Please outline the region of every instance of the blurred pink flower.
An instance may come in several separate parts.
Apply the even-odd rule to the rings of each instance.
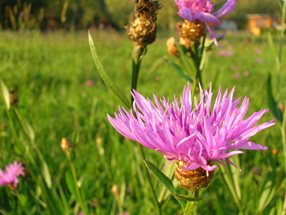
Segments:
[[[233,74],[232,77],[235,81],[236,80],[240,79],[240,73],[237,72]]]
[[[247,69],[243,71],[243,75],[246,77],[248,77],[250,75],[249,70],[248,71]]]
[[[87,87],[92,87],[94,85],[94,81],[92,80],[87,80],[85,84]]]
[[[257,48],[255,50],[256,55],[257,54],[261,54],[262,53],[261,49]]]
[[[258,64],[262,64],[263,63],[263,59],[259,58],[256,58],[256,63]]]
[[[237,71],[238,69],[238,67],[234,65],[232,65],[231,68],[232,71]]]
[[[18,182],[19,182],[18,179],[19,176],[25,176],[25,172],[24,168],[22,164],[16,161],[15,160],[12,164],[8,164],[3,172],[3,170],[0,170],[0,186],[10,185],[11,186],[14,188],[17,188]]]
[[[186,170],[194,170],[200,167],[207,171],[213,171],[216,167],[213,162],[214,161],[221,163],[225,161],[232,164],[229,158],[234,155],[244,153],[240,150],[266,150],[267,147],[251,142],[249,139],[262,130],[274,125],[274,120],[257,125],[257,123],[267,110],[259,110],[246,118],[249,103],[249,99],[245,97],[240,105],[240,99],[234,99],[234,87],[229,93],[227,89],[224,93],[220,89],[215,99],[214,105],[212,105],[212,99],[213,95],[211,86],[208,91],[200,89],[199,101],[191,99],[191,93],[189,84],[184,90],[180,100],[175,97],[171,104],[167,98],[159,99],[154,95],[154,103],[147,99],[137,92],[133,90],[132,95],[134,99],[133,110],[127,111],[123,108],[119,108],[119,113],[115,113],[115,117],[108,116],[108,119],[114,128],[122,135],[127,138],[137,142],[148,148],[158,151],[164,155],[166,159],[180,161],[184,162]]]
[[[184,19],[192,22],[193,21],[199,21],[204,22],[212,38],[217,45],[217,43],[216,36],[211,26],[215,26],[220,24],[220,22],[219,18],[228,14],[233,10],[236,4],[236,0],[227,0],[223,6],[219,9],[215,11],[214,12],[215,4],[210,0],[176,0],[176,2],[178,9],[178,14]]]
[[[218,55],[222,57],[227,57],[225,58],[233,56],[233,51],[230,49],[226,50],[220,50],[218,53]]]

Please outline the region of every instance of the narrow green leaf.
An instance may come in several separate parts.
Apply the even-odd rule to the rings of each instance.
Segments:
[[[278,59],[277,52],[275,48],[274,41],[271,33],[268,33],[268,38],[267,36],[269,47],[270,45],[270,49],[272,53],[272,54],[277,62]]]
[[[175,193],[176,190],[171,180],[163,173],[153,164],[150,161],[144,160],[144,162],[148,169],[152,171],[152,172],[159,180],[160,181],[162,182],[171,193]]]
[[[76,188],[77,190],[76,186],[77,186],[75,181],[74,181],[71,173],[70,172],[66,172],[65,177],[66,182],[69,189],[72,195],[74,195],[77,199],[77,195]]]
[[[269,74],[267,80],[266,85],[267,95],[267,99],[269,108],[277,120],[279,120],[282,124],[283,119],[281,111],[278,109],[276,100],[275,99],[273,95],[272,89],[271,74]]]
[[[14,110],[18,120],[20,123],[22,129],[25,134],[30,140],[34,141],[35,137],[34,131],[33,129],[27,120],[21,116],[21,115],[15,108]]]
[[[189,196],[181,194],[175,193],[174,192],[174,196],[179,198],[182,199],[189,201],[198,201],[202,199],[203,198],[196,198]]]
[[[37,181],[37,183],[40,187],[41,191],[41,196],[43,199],[43,200],[47,205],[47,209],[50,213],[51,214],[64,214],[63,211],[60,199],[59,198],[56,191],[52,189],[47,188],[47,184],[44,182],[42,177],[39,177]]]
[[[10,96],[9,91],[7,87],[1,79],[0,82],[1,93],[3,97],[4,102],[7,110],[11,109],[10,108]]]
[[[88,36],[89,44],[93,61],[94,61],[98,74],[108,88],[110,88],[115,95],[117,95],[120,100],[128,107],[130,106],[129,103],[128,99],[126,98],[124,94],[118,86],[111,80],[109,76],[106,72],[99,58],[91,35],[89,31]]]
[[[65,214],[71,214],[69,204],[66,198],[65,194],[61,185],[59,185],[58,188],[60,199],[61,197],[62,204],[64,208]]]
[[[43,162],[43,176],[48,188],[51,188],[52,186],[51,177],[49,169],[46,163],[47,162]]]
[[[183,78],[187,81],[190,81],[191,83],[193,82],[191,78],[187,75],[186,75],[181,67],[177,64],[171,61],[166,58],[164,58],[165,62],[166,62],[173,68],[174,68],[175,71]]]
[[[239,200],[241,199],[241,195],[240,180],[240,171],[238,169],[240,166],[239,162],[239,158],[238,156],[234,156],[232,159],[232,160],[235,164],[238,167],[232,166],[229,165],[230,170],[233,177],[234,187],[235,190],[238,198]]]
[[[262,212],[268,205],[274,197],[275,195],[275,187],[273,182],[269,180],[264,185],[262,189],[262,192],[260,196],[259,203],[258,211]]]
[[[190,59],[186,54],[184,50],[184,47],[180,45],[177,45],[180,55],[180,59],[183,66],[185,70],[184,74],[189,72],[192,76],[195,76],[196,68],[195,64],[194,59]]]
[[[28,198],[23,194],[19,193],[17,196],[19,201],[19,203],[21,206],[21,207],[25,208],[26,206],[27,200]]]
[[[223,181],[222,179],[222,183],[223,182],[233,198],[233,199],[237,206],[241,205],[240,204],[240,200],[235,190],[235,188],[233,176],[230,170],[229,164],[228,164],[224,167],[219,166],[219,167]]]

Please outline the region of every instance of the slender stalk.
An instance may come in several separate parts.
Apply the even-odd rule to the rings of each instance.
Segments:
[[[135,47],[133,51],[132,68],[132,74],[131,87],[131,91],[137,89],[137,86],[141,64],[144,53],[145,55],[146,49],[145,47]],[[150,174],[148,168],[143,163],[143,167],[146,174],[147,175],[148,183],[152,191],[152,195],[155,203],[155,205],[158,211],[158,214],[160,215],[162,214],[161,207],[158,201],[157,195],[154,188],[153,184],[151,180]],[[145,161],[145,155],[144,150],[142,145],[140,145],[140,150],[139,150],[143,161]],[[131,95],[131,107],[133,102],[133,97]]]
[[[278,56],[277,73],[277,90],[279,96],[280,90],[280,85],[282,64],[283,47],[285,27],[286,13],[286,3],[284,0],[281,13],[280,27],[281,27],[280,31],[279,42]]]
[[[142,165],[144,166],[144,169],[146,173],[149,185],[151,187],[153,199],[154,199],[155,205],[158,211],[158,214],[161,215],[162,215],[162,212],[160,203],[158,201],[157,195],[154,188],[153,184],[151,180],[150,173],[146,165]],[[145,159],[146,161],[145,156],[144,150],[142,145],[140,143],[140,152],[143,162]]]
[[[26,146],[26,148],[27,154],[29,158],[33,165],[35,164],[35,161],[31,153],[31,151],[30,147],[25,141],[20,139],[19,135],[17,133],[16,128],[14,123],[13,118],[10,111],[14,110],[12,109],[8,110],[6,110],[6,111],[8,118],[9,123],[12,130],[12,132],[17,141],[22,143],[24,147]]]
[[[186,205],[186,206],[183,212],[184,215],[190,215],[194,214],[192,215],[196,214],[197,201],[189,201]],[[193,198],[198,198],[199,194],[199,191],[194,191],[196,192],[190,192],[190,196],[195,197]]]
[[[202,63],[205,46],[205,35],[204,35],[202,40],[201,47],[200,49],[199,46],[201,44],[195,44],[194,47],[194,51],[191,50],[191,59],[194,63],[196,72],[195,79],[195,83],[194,90],[199,88],[200,87],[204,88],[203,80],[202,75]],[[192,91],[195,92],[197,91]]]
[[[136,48],[136,46],[133,51],[132,64],[132,74],[131,87],[131,91],[135,89],[136,91],[137,87],[137,86],[141,64],[143,56],[145,53],[145,48],[140,47]],[[131,97],[131,106],[133,102],[133,100],[132,95]]]
[[[286,120],[285,118],[286,114],[284,114],[284,121],[282,126],[281,127],[281,135],[283,147],[284,160],[284,164],[285,172],[286,174],[286,130],[285,132],[286,128]]]
[[[88,215],[89,213],[87,206],[84,201],[81,194],[77,184],[77,177],[76,170],[71,159],[69,154],[67,155],[69,164],[71,171],[73,179],[76,184],[75,189],[76,187],[76,194],[81,207],[84,212],[84,214]]]

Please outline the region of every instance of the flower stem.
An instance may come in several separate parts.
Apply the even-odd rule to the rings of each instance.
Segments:
[[[83,198],[78,186],[77,181],[78,181],[77,176],[76,170],[72,160],[70,156],[70,154],[67,154],[69,164],[72,175],[73,180],[75,184],[75,187],[76,197],[79,202],[81,208],[84,212],[85,215],[89,215],[89,212],[88,207],[86,203]]]
[[[137,85],[141,66],[142,59],[144,55],[146,52],[146,48],[144,47],[134,47],[133,53],[132,66],[132,74],[131,87],[131,91],[137,89]],[[155,203],[155,205],[158,211],[158,214],[160,215],[162,214],[161,207],[158,201],[156,192],[152,183],[149,171],[147,167],[143,163],[143,167],[146,174],[147,175],[148,183],[152,191],[152,195]],[[145,161],[145,155],[144,150],[142,145],[140,143],[140,150],[139,150],[143,161]],[[132,95],[131,98],[131,106],[132,108],[133,99]]]
[[[281,83],[280,85],[282,67],[282,63],[283,47],[285,31],[284,26],[285,26],[286,14],[286,3],[284,0],[281,10],[281,18],[280,23],[281,27],[279,37],[278,55],[277,70],[277,87],[278,95],[280,95],[280,89]]]
[[[194,214],[192,215],[196,214],[196,211],[197,201],[189,201],[186,205],[186,206],[183,212],[184,215],[190,215]],[[196,192],[190,192],[190,196],[196,198],[198,198],[199,195],[199,191],[194,191]]]
[[[286,120],[285,118],[286,114],[284,114],[284,121],[281,127],[281,135],[283,147],[284,158],[284,162],[285,174],[286,172]]]
[[[132,59],[132,74],[131,87],[131,91],[137,89],[137,86],[139,75],[140,70],[141,66],[142,59],[144,55],[146,52],[146,48],[144,47],[134,47]],[[133,102],[133,97],[131,95],[131,106]]]

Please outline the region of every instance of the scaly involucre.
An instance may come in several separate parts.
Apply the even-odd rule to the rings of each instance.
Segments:
[[[108,116],[109,121],[120,134],[149,148],[160,152],[169,160],[184,161],[186,170],[194,170],[201,167],[207,171],[213,171],[216,167],[214,161],[220,163],[224,161],[231,163],[229,157],[243,152],[240,150],[266,150],[267,147],[249,141],[250,138],[260,131],[274,125],[274,121],[270,121],[259,125],[255,125],[267,110],[263,110],[253,113],[250,117],[245,117],[248,109],[249,100],[246,96],[239,106],[240,99],[233,100],[234,88],[229,92],[226,90],[223,94],[220,88],[213,106],[212,105],[212,91],[211,86],[208,91],[200,90],[200,101],[197,103],[195,98],[192,102],[190,87],[189,85],[184,89],[180,104],[176,96],[170,104],[166,98],[159,99],[154,95],[154,104],[137,92],[133,90],[132,95],[134,99],[133,108],[129,113],[124,108],[120,108],[119,113],[115,113],[115,117]]]
[[[230,13],[234,9],[236,4],[236,0],[226,0],[225,4],[219,9],[216,11],[214,11],[215,4],[210,0],[176,0],[176,2],[178,9],[178,13],[182,18],[191,22],[194,21],[199,21],[204,22],[207,27],[208,30],[215,43],[217,43],[216,38],[216,36],[211,26],[215,26],[220,24],[220,17],[224,16]]]
[[[25,176],[25,171],[23,165],[20,163],[15,161],[11,164],[8,164],[3,172],[3,170],[0,170],[0,186],[10,185],[11,186],[14,188],[17,188],[19,182],[18,177],[21,176]]]

